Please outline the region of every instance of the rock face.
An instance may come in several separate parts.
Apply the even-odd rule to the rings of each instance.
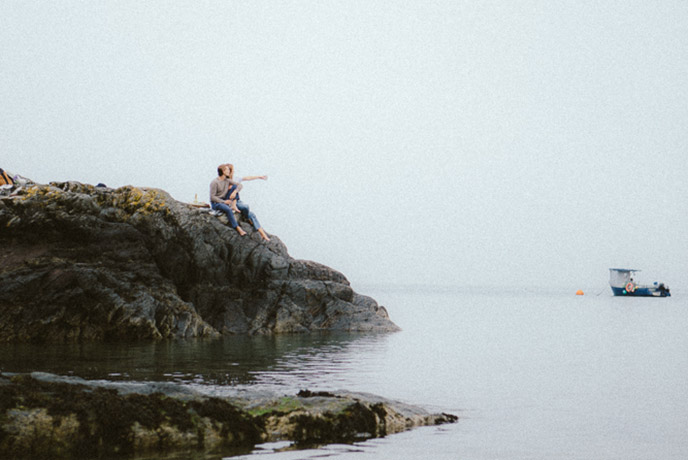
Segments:
[[[172,199],[164,190],[129,187],[112,189],[73,182],[28,185],[0,191],[0,342],[62,342],[199,337],[241,333],[298,333],[319,330],[367,331],[394,331],[399,329],[372,298],[354,293],[344,275],[318,263],[291,259],[284,244],[275,236],[266,244],[246,221],[239,224],[250,234],[242,237],[219,219],[201,210]]]
[[[296,448],[328,443],[349,442],[384,436],[419,426],[436,425],[456,422],[457,416],[447,414],[430,414],[422,409],[371,395],[356,393],[313,393],[305,390],[296,395],[255,395],[249,399],[208,397],[183,387],[176,390],[168,385],[158,392],[155,384],[132,391],[124,385],[80,382],[44,374],[35,378],[29,375],[4,376],[0,373],[0,458],[98,458],[115,455],[124,456],[156,452],[195,451],[230,453],[248,453],[258,443],[290,440]]]

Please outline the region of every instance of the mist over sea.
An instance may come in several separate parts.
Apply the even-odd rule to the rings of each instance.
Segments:
[[[158,381],[177,382],[217,396],[262,389],[292,394],[302,389],[364,391],[418,405],[431,411],[453,413],[460,417],[458,424],[419,429],[353,445],[333,445],[310,450],[277,452],[284,444],[259,446],[253,455],[242,457],[281,460],[309,458],[357,459],[374,458],[491,460],[496,459],[550,460],[555,459],[684,460],[688,454],[688,303],[680,291],[665,299],[612,297],[608,287],[576,297],[573,290],[500,289],[369,286],[358,290],[379,300],[403,331],[391,334],[322,334],[264,337],[228,337],[221,340],[112,345],[108,344],[50,346],[0,345],[0,369],[4,372],[42,371],[91,379],[141,382]]]

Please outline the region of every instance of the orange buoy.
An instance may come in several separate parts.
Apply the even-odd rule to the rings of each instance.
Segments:
[[[579,290],[576,291],[576,295],[584,295],[584,292],[583,291],[579,289]]]

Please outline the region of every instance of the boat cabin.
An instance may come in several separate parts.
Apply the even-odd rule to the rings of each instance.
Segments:
[[[639,285],[635,279],[635,274],[641,270],[634,269],[610,268],[610,286],[615,296],[636,296],[659,297],[666,297],[670,296],[669,288],[663,283],[654,282],[653,285]]]

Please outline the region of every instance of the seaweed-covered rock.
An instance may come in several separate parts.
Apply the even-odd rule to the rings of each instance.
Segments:
[[[224,452],[249,452],[258,442],[291,441],[295,447],[338,442],[349,442],[387,435],[416,427],[456,422],[457,417],[449,414],[431,414],[419,408],[367,394],[340,392],[334,394],[303,391],[293,396],[257,394],[249,396],[220,398],[205,396],[192,390],[154,386],[152,393],[139,385],[135,391],[124,383],[90,382],[44,374],[4,376],[0,373],[0,458],[94,458],[102,456],[198,450]]]
[[[173,199],[163,190],[127,186],[115,189],[70,182],[42,185],[29,182],[22,188],[0,190],[0,342],[42,341],[67,342],[91,340],[181,338],[240,333],[296,333],[316,330],[393,331],[398,329],[389,318],[386,310],[369,297],[354,293],[344,275],[318,263],[293,259],[276,235],[266,244],[247,222],[239,223],[250,234],[242,237],[217,218],[204,211]]]
[[[223,399],[197,397],[187,400],[177,397],[170,397],[158,392],[150,394],[121,394],[115,389],[71,383],[39,380],[27,375],[17,375],[7,379],[0,376],[0,458],[91,458],[106,455],[194,448],[208,450],[224,448],[250,448],[261,440],[262,422]]]

